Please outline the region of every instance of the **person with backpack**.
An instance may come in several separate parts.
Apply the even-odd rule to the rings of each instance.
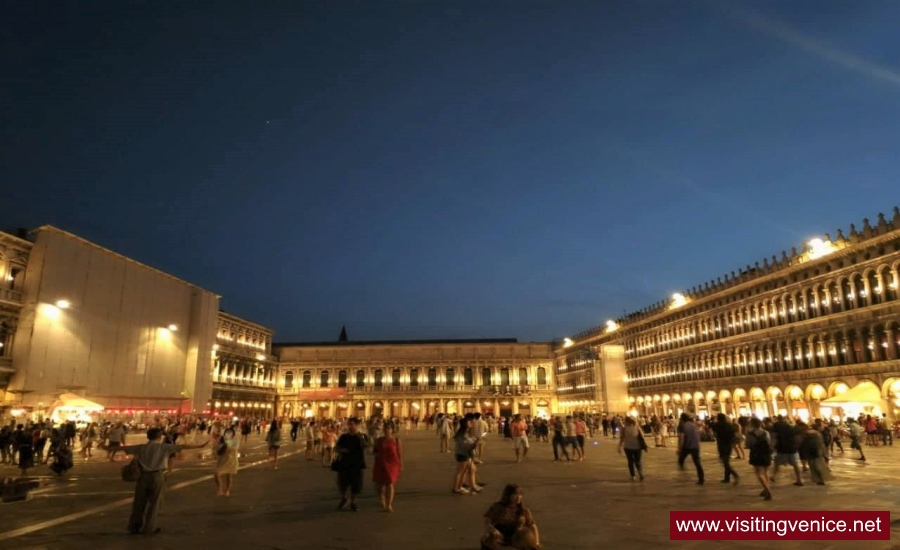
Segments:
[[[754,467],[756,475],[764,490],[759,495],[766,500],[771,500],[772,496],[770,488],[770,481],[768,475],[768,469],[771,465],[772,461],[772,447],[770,435],[768,431],[762,429],[762,422],[756,417],[750,419],[749,430],[746,436],[746,444],[749,451],[749,464]]]
[[[736,486],[739,482],[739,474],[730,466],[731,455],[736,439],[736,432],[735,427],[724,413],[718,413],[716,421],[712,426],[716,441],[718,454],[724,469],[724,478],[721,483],[726,484],[731,483],[733,476],[733,482]]]

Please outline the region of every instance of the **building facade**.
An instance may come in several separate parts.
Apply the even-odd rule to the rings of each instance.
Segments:
[[[313,417],[336,418],[349,416],[424,417],[438,412],[453,413],[479,412],[504,417],[519,413],[526,415],[546,415],[556,408],[555,386],[552,375],[552,357],[550,345],[546,343],[520,343],[513,339],[496,340],[470,340],[304,343],[275,345],[275,352],[279,358],[278,393],[278,411],[285,417]]]
[[[18,324],[23,302],[22,287],[24,283],[25,272],[33,244],[25,238],[25,234],[14,235],[0,232],[0,390],[5,390],[14,371],[12,364],[12,353],[15,343],[15,334]]]
[[[4,392],[3,407],[36,417],[43,416],[62,393],[74,393],[105,406],[108,412],[123,413],[171,411],[181,413],[200,412],[212,395],[211,375],[219,296],[54,227],[46,226],[36,229],[27,258],[23,255],[27,246],[19,240],[3,237],[14,249],[15,257],[4,248],[4,271],[13,278],[3,290],[5,312],[10,310],[7,302],[20,300],[18,318],[4,312],[5,324],[12,318],[16,328],[12,340],[7,333],[4,348],[11,347],[10,378]]]
[[[272,354],[272,344],[273,330],[221,311],[218,317],[212,377],[213,395],[206,408],[206,412],[216,415],[261,418],[271,418],[275,413],[276,381],[278,376],[276,359]]]
[[[900,311],[898,296],[898,270],[900,266],[900,209],[894,208],[891,220],[880,214],[874,225],[865,219],[860,230],[851,225],[847,235],[838,229],[835,238],[813,239],[802,249],[772,257],[621,318],[564,340],[554,347],[556,376],[561,380],[561,401],[573,403],[591,399],[591,390],[570,384],[568,366],[594,360],[603,345],[624,346],[630,409],[604,411],[667,415],[688,412],[704,416],[719,413],[767,416],[783,414],[802,418],[840,416],[865,412],[895,416],[900,408]]]

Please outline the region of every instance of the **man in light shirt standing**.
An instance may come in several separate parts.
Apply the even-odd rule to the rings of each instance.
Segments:
[[[513,439],[516,458],[516,462],[518,463],[523,459],[527,457],[527,453],[529,449],[529,444],[527,434],[527,426],[520,414],[516,414],[510,426],[511,430],[511,435]],[[521,450],[521,459],[520,456],[520,448]]]
[[[487,423],[482,417],[481,413],[475,413],[475,419],[473,429],[476,440],[475,458],[474,461],[477,464],[483,464],[483,457],[484,439],[489,431],[489,428]]]
[[[201,448],[207,445],[208,441],[198,445],[179,445],[164,443],[162,430],[158,428],[150,428],[147,432],[148,443],[124,447],[125,454],[136,457],[142,473],[136,484],[132,510],[128,526],[129,533],[134,535],[143,533],[150,535],[157,533],[161,530],[156,527],[160,501],[165,485],[165,474],[168,469],[169,458],[185,450]]]

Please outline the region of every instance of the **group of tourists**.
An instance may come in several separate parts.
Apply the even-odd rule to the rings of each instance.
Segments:
[[[833,477],[829,466],[835,447],[843,454],[842,437],[849,437],[851,449],[859,452],[858,460],[865,461],[864,445],[877,446],[883,441],[877,434],[877,422],[870,414],[841,421],[816,419],[809,423],[799,419],[790,419],[781,415],[774,418],[741,417],[734,420],[720,413],[714,419],[698,420],[683,412],[674,431],[678,437],[677,460],[679,468],[684,469],[685,461],[690,457],[696,470],[699,485],[705,484],[705,473],[700,456],[701,441],[706,439],[715,441],[718,456],[723,468],[723,484],[739,484],[740,475],[732,466],[732,460],[748,460],[762,488],[760,498],[772,500],[772,486],[781,467],[791,466],[794,476],[793,486],[804,486],[801,472],[808,472],[813,484],[824,485]],[[645,480],[640,456],[649,449],[644,437],[650,430],[640,426],[636,419],[627,417],[619,434],[619,452],[625,451],[631,480]],[[892,438],[886,438],[884,444],[892,444]]]

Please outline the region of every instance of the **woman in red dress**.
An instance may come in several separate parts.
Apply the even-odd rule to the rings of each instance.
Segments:
[[[391,423],[386,423],[383,428],[383,436],[377,439],[374,445],[375,462],[373,469],[373,481],[378,488],[379,498],[382,507],[388,512],[393,512],[392,504],[395,492],[394,486],[398,479],[403,466],[402,451],[402,446],[399,438],[395,437],[395,426]]]

